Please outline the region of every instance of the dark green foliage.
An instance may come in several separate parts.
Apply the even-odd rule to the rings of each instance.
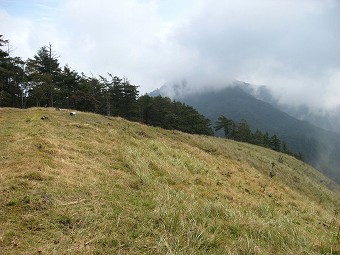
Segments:
[[[66,65],[61,73],[60,82],[60,88],[59,99],[56,103],[57,106],[63,108],[76,109],[76,99],[75,95],[78,90],[80,90],[80,86],[81,76],[78,75],[78,73],[72,70],[67,66]]]
[[[268,147],[267,146],[264,142],[264,135],[260,130],[256,129],[255,133],[252,136],[252,138],[251,143],[254,144],[260,144],[264,147]]]
[[[121,116],[127,119],[134,120],[136,121],[139,120],[138,115],[139,111],[137,101],[137,99],[139,92],[137,89],[137,86],[132,85],[128,80],[124,79],[123,83],[122,84],[123,91],[121,101],[121,106],[119,109]]]
[[[231,119],[226,118],[225,116],[221,115],[216,122],[215,131],[223,129],[226,138],[234,140],[253,144],[265,147],[291,155],[298,159],[303,160],[302,153],[296,154],[293,153],[288,150],[286,142],[283,142],[274,134],[271,138],[267,132],[263,134],[258,128],[253,134],[247,121],[243,119],[238,123],[236,123]],[[280,147],[282,143],[282,148]]]
[[[152,97],[145,95],[139,98],[139,103],[141,111],[141,118],[142,122],[149,125],[158,126],[167,129],[174,129],[189,133],[202,134],[209,135],[213,135],[213,132],[210,126],[211,124],[210,120],[206,118],[202,115],[198,113],[195,109],[182,103],[176,101],[172,101],[170,98],[158,96],[156,97]]]
[[[98,79],[91,77],[82,76],[79,81],[78,86],[76,92],[75,90],[72,96],[71,97],[73,103],[74,101],[75,109],[83,111],[95,112],[99,113],[103,113],[102,110],[103,106],[102,105],[102,100],[103,96],[101,92],[102,92],[102,85],[98,80]]]
[[[264,132],[266,133],[263,135],[262,141],[262,145],[265,147],[270,147],[270,140],[268,132]]]
[[[48,47],[46,46],[41,47],[37,53],[33,58],[26,61],[26,74],[28,78],[28,89],[29,95],[35,102],[36,106],[49,106],[53,107],[56,96],[60,90],[59,86],[60,84],[59,80],[61,72],[58,61],[52,51],[52,47],[51,43]]]
[[[246,120],[242,119],[240,123],[238,123],[235,135],[236,135],[236,140],[239,141],[246,142],[250,142],[252,139],[252,134],[249,126]]]
[[[24,102],[22,99],[23,97],[23,91],[24,87],[23,83],[25,79],[25,75],[24,73],[23,66],[24,62],[20,58],[16,57],[11,57],[8,52],[2,51],[1,47],[8,45],[8,40],[3,39],[1,34],[0,36],[0,106],[21,107],[23,106]]]
[[[278,137],[274,134],[270,139],[270,148],[277,151],[280,151],[281,143],[281,142]]]
[[[112,77],[112,75],[110,75],[111,77],[110,95],[111,95],[110,99],[112,102],[112,111],[114,116],[119,116],[122,114],[121,112],[124,105],[123,102],[123,88],[122,79],[116,76]]]
[[[235,128],[236,127],[234,122],[230,119],[226,118],[226,117],[221,115],[216,122],[216,126],[214,127],[216,131],[223,129],[225,136],[225,138],[229,138],[233,137],[233,135]]]
[[[138,93],[137,86],[133,85],[125,78],[123,80],[116,76],[114,76],[109,73],[110,78],[111,76],[111,81],[108,80],[100,75],[103,89],[102,92],[106,102],[106,106],[105,107],[107,116],[118,116],[123,117],[130,120],[137,121],[139,120],[139,109],[137,101],[138,99]]]

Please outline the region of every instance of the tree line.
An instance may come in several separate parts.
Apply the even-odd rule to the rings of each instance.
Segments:
[[[242,119],[239,123],[236,123],[232,120],[222,115],[221,115],[216,122],[214,127],[215,131],[223,130],[225,138],[248,143],[264,147],[290,155],[300,160],[303,160],[303,157],[301,153],[296,154],[296,153],[291,152],[288,148],[286,143],[278,138],[279,137],[275,134],[271,136],[266,132],[264,133],[257,129],[254,133],[252,131],[249,125],[246,120]]]
[[[170,98],[158,96],[154,97],[150,97],[149,95],[144,95],[139,98],[139,102],[142,110],[141,113],[141,118],[145,124],[162,127],[166,129],[176,129],[188,133],[202,134],[209,135],[214,135],[213,131],[211,127],[211,121],[203,115],[199,114],[197,110],[192,107],[180,102],[171,100]]]
[[[154,126],[158,126],[167,129],[174,129],[195,134],[214,135],[210,120],[205,117],[192,107],[165,97],[151,97],[147,95],[139,95],[138,86],[131,84],[127,78],[121,78],[108,73],[106,78],[101,75],[88,77],[73,70],[67,65],[61,67],[51,44],[41,47],[34,56],[25,61],[18,57],[11,57],[9,51],[4,51],[1,47],[8,46],[8,42],[0,34],[0,107],[15,107],[19,108],[38,107],[54,107],[72,109],[97,113],[109,116],[117,116]],[[289,154],[301,159],[301,154],[296,155],[288,150],[286,144],[275,135],[271,136],[258,130],[254,134],[245,120],[237,123],[221,115],[216,123],[215,132],[223,128],[226,138],[258,145],[266,147]]]
[[[18,57],[11,57],[9,51],[2,50],[2,46],[8,46],[8,42],[0,34],[0,107],[15,107],[19,108],[38,107],[52,107],[65,108],[98,113],[109,116],[119,116],[132,121],[138,121],[149,125],[158,126],[167,129],[176,129],[184,132],[209,135],[214,135],[211,126],[211,121],[200,114],[193,108],[182,103],[163,97],[151,97],[147,95],[139,96],[138,86],[131,84],[127,78],[121,78],[108,73],[106,77],[101,75],[88,77],[73,70],[67,65],[61,67],[51,44],[41,47],[33,57],[25,61]]]

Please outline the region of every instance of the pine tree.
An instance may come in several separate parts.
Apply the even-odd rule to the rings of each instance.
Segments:
[[[259,130],[257,129],[253,135],[252,136],[252,143],[258,145],[263,146],[263,133]]]
[[[118,76],[114,76],[110,74],[109,74],[111,78],[111,96],[112,100],[111,105],[112,109],[111,114],[114,116],[122,116],[123,114],[123,109],[124,105],[123,98],[123,89],[122,78],[121,80]]]
[[[265,132],[263,136],[262,145],[265,147],[270,147],[270,140],[268,132]]]
[[[26,95],[25,94],[25,79],[26,79],[23,68],[24,62],[18,57],[12,57],[9,55],[9,51],[5,51],[1,49],[1,47],[8,45],[8,40],[3,39],[0,34],[0,106],[19,107],[24,107]]]
[[[281,143],[281,142],[275,134],[270,138],[270,148],[277,151],[280,151]]]
[[[244,142],[249,142],[251,141],[251,137],[252,135],[251,130],[249,125],[245,119],[242,119],[240,123],[237,126],[237,135],[236,140]]]
[[[59,67],[59,63],[55,55],[52,50],[52,46],[50,43],[49,46],[44,46],[39,49],[37,53],[33,58],[27,60],[27,66],[26,70],[29,78],[30,84],[30,91],[31,95],[35,98],[37,106],[47,105],[53,107],[54,103],[54,97],[57,90],[57,80],[61,71]]]
[[[233,139],[235,128],[235,122],[234,124],[233,120],[229,119],[222,115],[218,117],[218,119],[215,124],[216,124],[214,128],[216,132],[217,131],[223,129],[225,137],[225,138],[229,138]]]
[[[58,107],[65,108],[77,109],[75,96],[77,92],[79,89],[79,84],[81,77],[76,71],[72,70],[66,65],[60,75],[60,84],[59,88],[60,88],[59,98],[56,102],[56,106]]]
[[[100,78],[103,85],[102,84],[103,90],[104,95],[105,93],[106,103],[106,116],[110,117],[111,115],[111,103],[112,83],[111,83],[104,77],[100,75],[99,76]]]
[[[138,87],[131,84],[130,83],[127,79],[124,79],[123,86],[123,95],[122,100],[123,104],[121,110],[122,114],[123,112],[122,117],[126,118],[130,120],[138,120],[139,112],[139,110],[137,100],[139,91],[137,89]]]
[[[138,101],[140,116],[140,121],[141,123],[150,124],[150,115],[152,108],[153,104],[152,99],[149,95],[146,94],[140,97],[139,97]]]

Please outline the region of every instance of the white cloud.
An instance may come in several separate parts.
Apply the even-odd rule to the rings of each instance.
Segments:
[[[62,21],[59,25],[66,28],[68,24],[73,24],[68,28],[63,30],[64,37],[68,39],[63,46],[63,52],[67,54],[67,58],[75,60],[71,65],[78,66],[78,68],[86,72],[101,73],[109,72],[120,75],[126,75],[136,82],[148,89],[142,88],[145,92],[166,81],[166,75],[170,76],[172,72],[177,72],[172,68],[179,63],[174,63],[179,55],[184,59],[187,57],[187,53],[177,43],[172,40],[168,40],[168,35],[171,28],[168,22],[164,22],[158,13],[157,2],[153,1],[138,1],[131,0],[127,1],[101,1],[99,5],[97,1],[70,1],[66,2],[64,7],[65,13]]]
[[[332,71],[328,74],[329,79],[326,83],[326,93],[324,97],[324,107],[329,108],[336,108],[340,109],[340,88],[339,90],[340,82],[340,67],[339,69]],[[333,107],[336,106],[338,107]]]
[[[13,53],[25,58],[33,56],[40,47],[52,42],[62,64],[68,64],[78,71],[104,75],[108,72],[120,76],[127,75],[133,83],[140,85],[142,93],[153,90],[168,81],[185,79],[196,87],[218,85],[227,83],[233,78],[271,87],[282,102],[298,103],[329,108],[339,105],[340,35],[340,3],[335,0],[301,0],[297,1],[253,0],[204,0],[183,2],[179,0],[174,1],[164,0],[105,0],[101,1],[87,0],[65,0],[61,1],[41,1],[45,9],[51,4],[50,19],[32,19],[13,16],[4,11],[0,11],[0,29],[5,38],[9,38],[17,50]],[[35,5],[40,1],[34,0]]]
[[[340,9],[339,1],[317,1],[313,0],[297,1],[274,1],[266,0],[250,1],[246,0],[234,1],[223,1],[213,0],[207,1],[200,14],[191,18],[190,24],[178,31],[178,39],[188,48],[194,49],[198,52],[203,64],[207,62],[213,64],[215,76],[223,74],[243,81],[267,85],[272,88],[281,101],[297,104],[306,104],[316,107],[333,107],[340,103],[339,100],[327,100],[332,95],[338,94],[340,87],[330,85],[330,70],[340,70],[340,30],[338,25],[340,21],[338,13]],[[212,78],[207,76],[207,80]]]
[[[10,47],[14,50],[13,54],[20,56],[26,56],[28,52],[32,52],[32,50],[27,42],[28,42],[32,29],[32,23],[29,19],[21,18],[15,18],[10,15],[5,11],[0,9],[0,15],[1,33],[4,39],[9,39]]]

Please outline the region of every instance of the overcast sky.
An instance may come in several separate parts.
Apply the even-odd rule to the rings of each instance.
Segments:
[[[51,42],[62,65],[68,64],[71,68],[89,75],[104,75],[108,72],[120,76],[127,76],[133,84],[139,85],[142,93],[148,92],[162,86],[165,82],[185,80],[192,86],[210,86],[226,84],[235,79],[259,85],[268,85],[281,101],[293,104],[307,104],[316,108],[330,109],[340,105],[340,1],[332,0],[95,0],[0,0],[0,34],[10,41],[13,55],[20,56],[25,59],[34,55],[40,47]]]

